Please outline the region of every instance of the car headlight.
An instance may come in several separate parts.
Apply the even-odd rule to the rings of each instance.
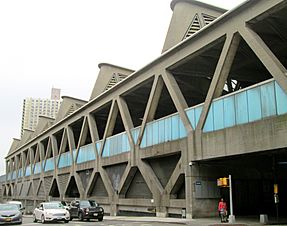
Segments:
[[[20,212],[14,215],[17,217],[21,217],[22,215],[22,213]]]

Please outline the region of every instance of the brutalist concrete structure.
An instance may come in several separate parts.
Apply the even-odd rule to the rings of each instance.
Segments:
[[[5,199],[20,199],[24,201],[29,212],[40,201],[51,199],[71,200],[75,198],[84,198],[95,199],[105,208],[106,213],[113,215],[128,214],[141,214],[163,216],[207,217],[216,215],[218,198],[222,196],[228,199],[228,188],[218,188],[216,182],[218,178],[232,174],[233,182],[234,215],[257,214],[275,214],[276,204],[280,214],[286,211],[287,197],[286,193],[287,183],[286,155],[287,139],[287,73],[286,69],[287,27],[287,0],[264,1],[260,0],[249,1],[228,12],[224,10],[192,0],[173,0],[171,4],[173,15],[164,45],[162,55],[141,69],[135,71],[109,64],[100,64],[100,74],[92,92],[91,99],[87,102],[69,97],[65,97],[57,119],[42,118],[36,131],[26,131],[21,140],[15,139],[6,158],[7,166],[6,180],[2,185],[2,192]],[[274,184],[278,185],[280,203],[274,204]]]

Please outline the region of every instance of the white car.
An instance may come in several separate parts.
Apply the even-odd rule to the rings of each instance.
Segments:
[[[67,211],[61,203],[55,202],[43,202],[36,208],[35,209],[33,213],[33,220],[34,222],[41,221],[41,223],[50,222],[63,221],[66,223],[68,223],[70,219],[70,216],[69,211]]]

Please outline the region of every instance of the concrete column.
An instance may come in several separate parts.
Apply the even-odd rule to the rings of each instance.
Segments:
[[[103,141],[101,147],[99,151],[99,158],[101,158],[102,153],[105,143],[106,138],[112,135],[113,131],[113,130],[115,126],[117,115],[119,110],[117,104],[115,100],[113,100],[112,103],[109,113],[108,119],[106,125],[105,130],[102,141]]]
[[[170,72],[166,70],[162,72],[162,76],[165,84],[176,108],[179,113],[179,115],[187,131],[187,133],[190,133],[193,129],[191,123],[190,123],[185,111],[184,110],[188,108],[188,106],[184,97],[174,77],[171,72]]]
[[[29,160],[30,164],[34,163],[35,152],[34,149],[31,148],[30,147],[28,152],[29,154]],[[32,172],[31,173],[32,175]]]
[[[282,64],[270,49],[259,36],[259,35],[254,32],[250,27],[244,24],[239,30],[240,33],[244,40],[245,40],[252,50],[270,73],[278,83],[283,90],[287,93],[287,71],[283,64]]]
[[[135,147],[134,141],[132,135],[130,131],[133,127],[134,128],[133,122],[131,116],[126,102],[123,98],[119,96],[117,99],[118,106],[121,117],[126,131],[128,136],[129,144],[131,149],[130,152],[131,156],[130,157],[132,166],[133,165],[137,165],[135,164],[136,160],[136,156]]]
[[[117,104],[115,100],[113,100],[109,114],[105,130],[104,135],[104,136],[103,140],[112,135],[113,131],[115,126],[116,120],[118,113],[119,110]]]
[[[88,132],[89,128],[88,129],[87,117],[84,117],[83,123],[82,125],[80,134],[77,148],[78,148],[84,145]]]
[[[99,135],[98,133],[96,121],[94,117],[90,114],[89,113],[87,117],[90,130],[93,143],[97,142],[98,140],[99,142]]]
[[[80,196],[82,199],[86,199],[85,187],[84,189],[82,182],[78,173],[73,170],[74,173],[72,174],[74,177],[78,188],[79,194],[80,192]],[[66,189],[64,190],[66,190],[69,184],[69,183],[68,181]],[[69,182],[71,180],[71,176],[70,178]]]
[[[164,218],[168,216],[168,214],[167,207],[165,206],[157,206],[156,209],[156,216],[159,217]]]
[[[133,178],[137,170],[137,168],[135,167],[131,167],[131,163],[129,162],[125,169],[125,170],[121,178],[120,182],[118,186],[118,194],[121,198],[124,197]]]
[[[117,206],[118,200],[117,202],[111,203],[110,206],[110,216],[117,216],[118,214],[118,204]]]
[[[70,150],[72,150],[76,148],[75,143],[75,142],[72,129],[70,126],[67,126],[66,130],[69,146]]]
[[[227,34],[227,37],[224,45],[218,62],[215,71],[210,87],[207,94],[203,108],[197,127],[198,130],[202,130],[203,127],[211,104],[213,99],[218,97],[221,96],[224,86],[228,76],[235,56],[239,45],[240,40],[240,36],[235,34]]]
[[[153,120],[158,104],[163,87],[164,84],[162,78],[160,78],[157,74],[154,79],[154,80],[151,91],[149,97],[147,105],[145,111],[142,123],[139,135],[139,142],[141,141],[144,131],[146,123]]]
[[[186,198],[186,218],[190,219],[193,218],[193,198],[194,200],[193,194],[193,190],[194,178],[192,176],[192,166],[188,165],[185,168],[185,180]]]

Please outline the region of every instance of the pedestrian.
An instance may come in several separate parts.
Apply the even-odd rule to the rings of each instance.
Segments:
[[[218,209],[219,215],[221,219],[221,222],[227,222],[227,207],[226,203],[223,198],[221,198],[218,204]]]

